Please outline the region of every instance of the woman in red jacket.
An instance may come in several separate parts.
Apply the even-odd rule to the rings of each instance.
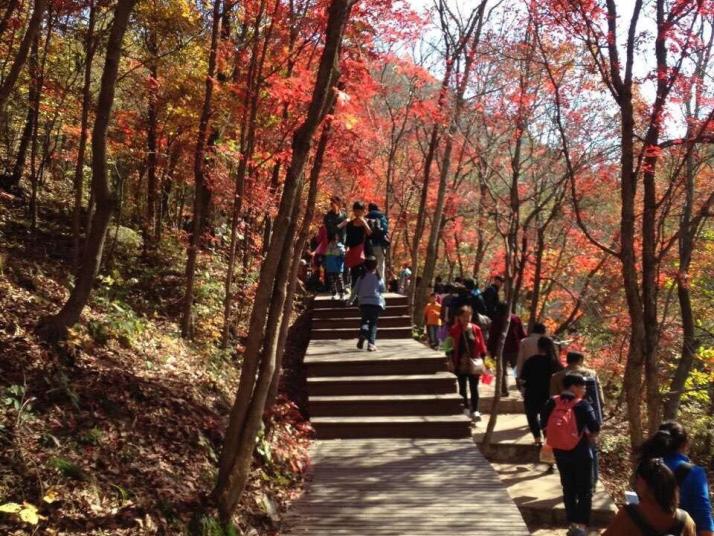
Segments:
[[[456,321],[448,333],[453,341],[453,351],[449,357],[452,361],[454,374],[457,376],[460,394],[464,401],[465,411],[472,419],[480,419],[478,390],[480,375],[463,372],[465,361],[471,358],[483,358],[486,354],[486,347],[483,335],[479,326],[471,322],[473,312],[471,306],[465,305],[458,309]],[[470,391],[470,405],[467,393],[467,384]]]

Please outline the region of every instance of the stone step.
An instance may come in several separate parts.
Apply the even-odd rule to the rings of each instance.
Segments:
[[[392,293],[385,293],[384,296],[387,307],[392,306],[406,306],[408,303],[407,297],[403,295]],[[335,302],[330,295],[319,295],[313,301],[313,309],[316,310],[327,308],[331,308],[334,306]]]
[[[454,415],[462,412],[462,398],[458,395],[454,393],[438,395],[373,395],[351,396],[312,396],[309,400],[309,410],[311,417],[366,416],[398,416],[431,415]]]
[[[359,315],[351,318],[333,318],[313,319],[312,327],[319,329],[339,329],[346,328],[351,329],[359,325],[360,319]],[[381,316],[378,321],[378,328],[389,327],[399,327],[411,329],[412,324],[410,317],[406,315],[398,316],[392,316],[390,311],[386,311],[385,316]]]
[[[314,321],[324,319],[360,319],[360,312],[358,306],[339,305],[338,302],[333,302],[332,306],[317,309],[313,309],[312,317]],[[409,310],[407,305],[388,305],[382,315],[389,316],[409,316]]]
[[[318,417],[310,419],[319,440],[334,439],[365,438],[464,438],[470,435],[471,420],[464,415],[431,416],[354,417]]]
[[[315,329],[316,324],[313,321],[313,328],[311,332],[311,340],[357,339],[359,332],[359,321],[356,321],[353,328],[331,329]],[[378,327],[377,342],[381,339],[407,339],[412,337],[412,327]]]
[[[526,463],[508,464],[491,463],[501,480],[507,487],[509,494],[520,510],[528,526],[567,526],[567,522],[564,505],[562,501],[562,489],[557,469],[550,472],[547,465]],[[598,483],[593,498],[591,521],[591,526],[595,528],[603,528],[608,526],[616,513],[616,507],[611,497],[604,489],[601,483]]]
[[[306,358],[305,363],[308,377],[329,376],[391,375],[430,374],[441,372],[446,372],[444,357],[437,355],[426,357],[390,357],[382,358],[381,353],[381,344],[379,340],[380,351],[375,353],[366,353],[354,348],[360,354],[347,357],[340,355],[331,360]]]
[[[524,414],[504,414],[498,416],[495,429],[492,438],[490,448],[485,448],[482,443],[488,422],[487,416],[482,420],[474,430],[474,438],[487,459],[492,462],[503,463],[536,463],[539,459],[539,449],[535,444],[528,427],[526,418]]]
[[[427,394],[447,394],[456,392],[456,379],[451,373],[436,373],[438,374],[416,375],[346,376],[336,377],[308,377],[308,392],[310,397],[319,396],[378,395]]]

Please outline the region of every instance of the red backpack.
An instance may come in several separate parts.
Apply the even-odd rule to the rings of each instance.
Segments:
[[[559,396],[555,396],[554,401],[555,405],[547,421],[546,432],[547,443],[552,449],[567,451],[573,450],[578,444],[583,435],[578,433],[577,421],[574,408],[580,400],[575,398],[571,399],[563,399]]]

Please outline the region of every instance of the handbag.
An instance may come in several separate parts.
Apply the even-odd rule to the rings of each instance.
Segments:
[[[469,339],[467,338],[465,330],[462,333],[462,351],[459,358],[458,369],[459,373],[466,375],[481,375],[484,371],[485,367],[483,359],[479,356],[471,356],[471,345]]]

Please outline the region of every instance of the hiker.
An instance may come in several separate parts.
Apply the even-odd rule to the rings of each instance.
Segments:
[[[546,328],[544,324],[540,323],[535,323],[531,332],[528,336],[522,339],[519,344],[519,349],[516,366],[517,373],[520,374],[527,359],[538,353],[538,340],[542,337],[546,335]],[[561,389],[556,393],[551,392],[551,396],[561,393],[563,389]]]
[[[372,231],[369,240],[371,245],[372,253],[377,260],[377,271],[383,278],[387,278],[386,267],[386,251],[390,244],[388,236],[388,220],[384,214],[375,203],[370,203],[368,206],[367,220]]]
[[[485,303],[488,316],[494,319],[497,313],[498,304],[500,303],[500,299],[499,292],[505,280],[502,276],[498,275],[493,278],[492,284],[485,289],[482,294]]]
[[[350,269],[351,285],[352,288],[360,276],[364,274],[365,268],[364,264],[366,256],[370,255],[368,240],[367,240],[371,233],[369,225],[364,217],[365,211],[365,207],[362,202],[356,201],[353,205],[353,217],[350,221],[344,220],[338,226],[339,229],[345,228],[345,245],[348,249],[345,259],[346,266]]]
[[[503,370],[501,390],[501,396],[509,397],[507,371],[508,364],[513,370],[516,366],[520,346],[520,342],[526,335],[521,319],[517,315],[509,313],[508,304],[501,302],[497,307],[490,330],[488,341],[488,348],[489,352],[494,359],[498,359],[498,348],[501,335],[510,316],[510,322],[506,337],[502,355]]]
[[[326,274],[327,284],[333,300],[336,300],[339,293],[339,299],[344,301],[345,289],[343,275],[344,269],[345,249],[344,245],[340,242],[339,237],[335,232],[328,236],[329,243],[325,253],[325,262],[324,260]]]
[[[434,281],[433,292],[438,295],[440,295],[444,293],[444,287],[443,280],[442,276],[438,275],[439,276],[436,276]]]
[[[654,458],[641,461],[636,468],[634,476],[635,486],[639,502],[635,504],[629,504],[620,509],[608,528],[604,531],[603,536],[697,536],[695,523],[686,511],[678,508],[677,482],[674,474],[661,458]]]
[[[464,288],[457,285],[447,284],[445,288],[446,293],[442,299],[442,310],[441,314],[443,324],[450,328],[455,324],[459,309],[464,305],[468,305],[468,302],[461,298]]]
[[[584,398],[586,391],[585,379],[581,374],[571,373],[565,376],[564,381],[565,390],[559,395],[548,400],[542,410],[540,423],[548,445],[552,448],[560,476],[567,519],[571,526],[568,534],[585,534],[590,521],[592,505],[592,451],[589,444],[595,440],[600,430],[600,425],[596,418],[592,407]]]
[[[334,194],[330,199],[330,208],[328,212],[326,212],[323,218],[323,224],[329,234],[334,234],[340,242],[344,244],[345,240],[345,230],[343,224],[348,219],[342,209],[342,201],[340,197]]]
[[[483,371],[483,358],[486,354],[486,347],[481,330],[478,325],[471,322],[473,312],[469,306],[465,305],[460,308],[454,324],[449,331],[449,336],[453,345],[451,351],[447,352],[449,363],[449,369],[457,376],[459,391],[464,403],[466,413],[471,419],[479,420],[481,416],[479,410],[479,395],[478,388],[480,380],[480,376]],[[470,394],[470,403],[467,391],[467,383]]]
[[[528,359],[522,369],[519,369],[518,383],[523,389],[524,407],[529,427],[537,446],[542,446],[541,428],[539,421],[539,415],[541,410],[550,397],[549,393],[550,381],[553,374],[563,369],[557,355],[554,343],[550,338],[541,335],[537,345],[537,353]]]
[[[466,298],[473,311],[473,322],[477,323],[484,334],[486,340],[490,334],[490,327],[492,323],[491,319],[487,314],[486,306],[481,293],[476,282],[472,279],[468,278],[464,280],[464,284],[467,294]]]
[[[410,265],[407,263],[405,263],[399,275],[399,292],[402,294],[406,294],[408,291],[411,283],[412,271]]]
[[[424,317],[429,344],[432,349],[437,349],[439,345],[438,332],[441,325],[441,306],[438,302],[436,293],[431,293],[429,297],[429,301],[425,307],[424,312]]]
[[[714,521],[712,517],[712,508],[706,471],[701,467],[692,464],[686,455],[689,445],[687,430],[679,423],[675,421],[666,421],[660,425],[659,430],[640,447],[639,456],[641,460],[652,458],[662,458],[668,467],[674,474],[679,490],[680,507],[688,513],[694,520],[698,536],[712,536],[714,532]]]
[[[603,422],[604,400],[603,391],[596,372],[584,366],[584,354],[577,352],[568,352],[566,359],[567,364],[566,368],[554,374],[550,381],[550,396],[556,396],[564,390],[563,381],[566,374],[571,373],[577,373],[581,374],[585,377],[586,385],[586,392],[585,399],[592,405],[596,418],[601,426]],[[596,444],[592,443],[591,446],[593,457],[593,486],[596,485],[599,479],[599,457]]]
[[[371,352],[377,351],[376,343],[377,327],[377,321],[386,304],[383,294],[385,290],[384,281],[378,273],[376,257],[368,257],[365,262],[365,273],[358,278],[352,290],[351,303],[358,302],[361,314],[360,329],[357,348],[362,349],[366,340],[368,344],[367,350]]]

